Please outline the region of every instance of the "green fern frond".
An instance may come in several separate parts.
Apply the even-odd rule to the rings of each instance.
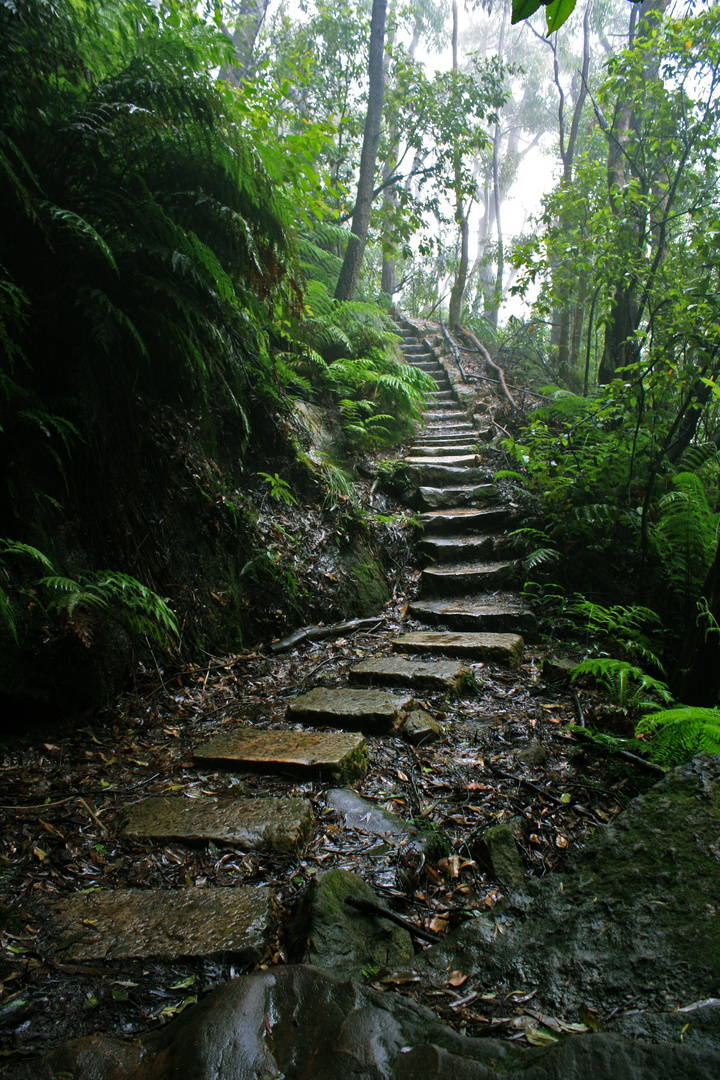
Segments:
[[[609,694],[613,703],[622,707],[633,706],[642,706],[644,702],[643,694],[654,694],[666,703],[672,702],[673,698],[666,684],[650,676],[637,666],[614,658],[605,657],[587,659],[573,669],[571,675],[573,681],[582,676],[589,675],[596,679]]]
[[[637,725],[636,732],[637,737],[650,737],[648,751],[651,758],[661,764],[666,765],[680,764],[689,760],[697,753],[720,754],[720,710],[716,709],[685,706],[644,716]]]

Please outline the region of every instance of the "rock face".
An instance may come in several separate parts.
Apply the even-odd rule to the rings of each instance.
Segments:
[[[643,796],[634,800],[612,825],[600,830],[572,867],[563,873],[551,874],[494,909],[493,916],[475,919],[425,954],[431,966],[444,971],[449,963],[466,971],[483,971],[487,987],[537,987],[536,1008],[551,1014],[556,1010],[573,1013],[583,1002],[606,1016],[617,1010],[638,1008],[643,1013],[614,1022],[614,1029],[674,1042],[679,1036],[678,1014],[671,1009],[720,996],[720,757],[701,756],[675,770]],[[684,1045],[692,1045],[700,1014],[707,1029],[710,1013],[698,1009],[685,1015]],[[720,1023],[715,1019],[714,1045],[720,1045]],[[505,933],[496,933],[497,922]]]
[[[232,980],[190,1009],[180,1019],[130,1044],[99,1035],[73,1041],[34,1067],[34,1080],[53,1080],[64,1075],[77,1080],[344,1080],[677,1080],[716,1080],[720,1072],[720,1054],[709,1050],[633,1043],[600,1033],[574,1037],[545,1048],[520,1049],[494,1039],[468,1039],[438,1023],[432,1012],[399,995],[383,994],[353,982],[343,982],[307,966],[290,966]]]
[[[386,920],[359,912],[344,902],[348,896],[377,902],[377,897],[361,878],[349,872],[337,869],[329,871],[314,878],[295,909],[289,931],[289,956],[295,962],[308,963],[334,974],[361,979],[363,970],[370,968],[395,968],[411,965],[414,960],[412,940],[408,932]]]

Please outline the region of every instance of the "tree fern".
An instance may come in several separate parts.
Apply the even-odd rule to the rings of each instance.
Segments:
[[[701,590],[713,558],[717,540],[718,516],[711,511],[700,477],[696,473],[682,472],[672,477],[672,490],[660,499],[659,515],[655,531],[655,540],[664,564],[664,568],[676,592],[689,604],[694,603]]]

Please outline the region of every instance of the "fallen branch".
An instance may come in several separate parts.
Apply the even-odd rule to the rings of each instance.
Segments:
[[[513,409],[520,410],[507,385],[504,372],[502,368],[492,360],[487,350],[480,342],[472,332],[463,328],[461,332],[465,337],[469,339],[477,351],[483,358],[486,364],[497,372],[500,384],[504,394]]]
[[[405,929],[410,933],[426,941],[434,943],[442,940],[440,935],[420,927],[408,920],[375,902],[367,899],[356,897],[346,897],[346,904],[365,914],[375,915],[388,920]]]
[[[270,645],[271,651],[276,654],[288,651],[297,645],[306,641],[314,641],[366,629],[373,629],[378,627],[384,622],[382,618],[359,618],[328,626],[321,626],[317,625],[300,629]]]
[[[584,729],[573,729],[573,735],[586,746],[592,746],[600,752],[610,753],[630,763],[647,774],[663,778],[667,772],[660,766],[640,756],[629,751],[618,748],[614,749],[597,743],[589,732]]]

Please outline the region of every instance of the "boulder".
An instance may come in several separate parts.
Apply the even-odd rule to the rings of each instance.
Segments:
[[[336,975],[361,978],[363,971],[375,968],[398,968],[414,962],[414,952],[410,933],[387,920],[361,913],[346,903],[347,896],[378,902],[378,898],[362,879],[347,871],[335,869],[316,876],[295,906],[288,932],[289,957],[293,962],[311,964]]]

